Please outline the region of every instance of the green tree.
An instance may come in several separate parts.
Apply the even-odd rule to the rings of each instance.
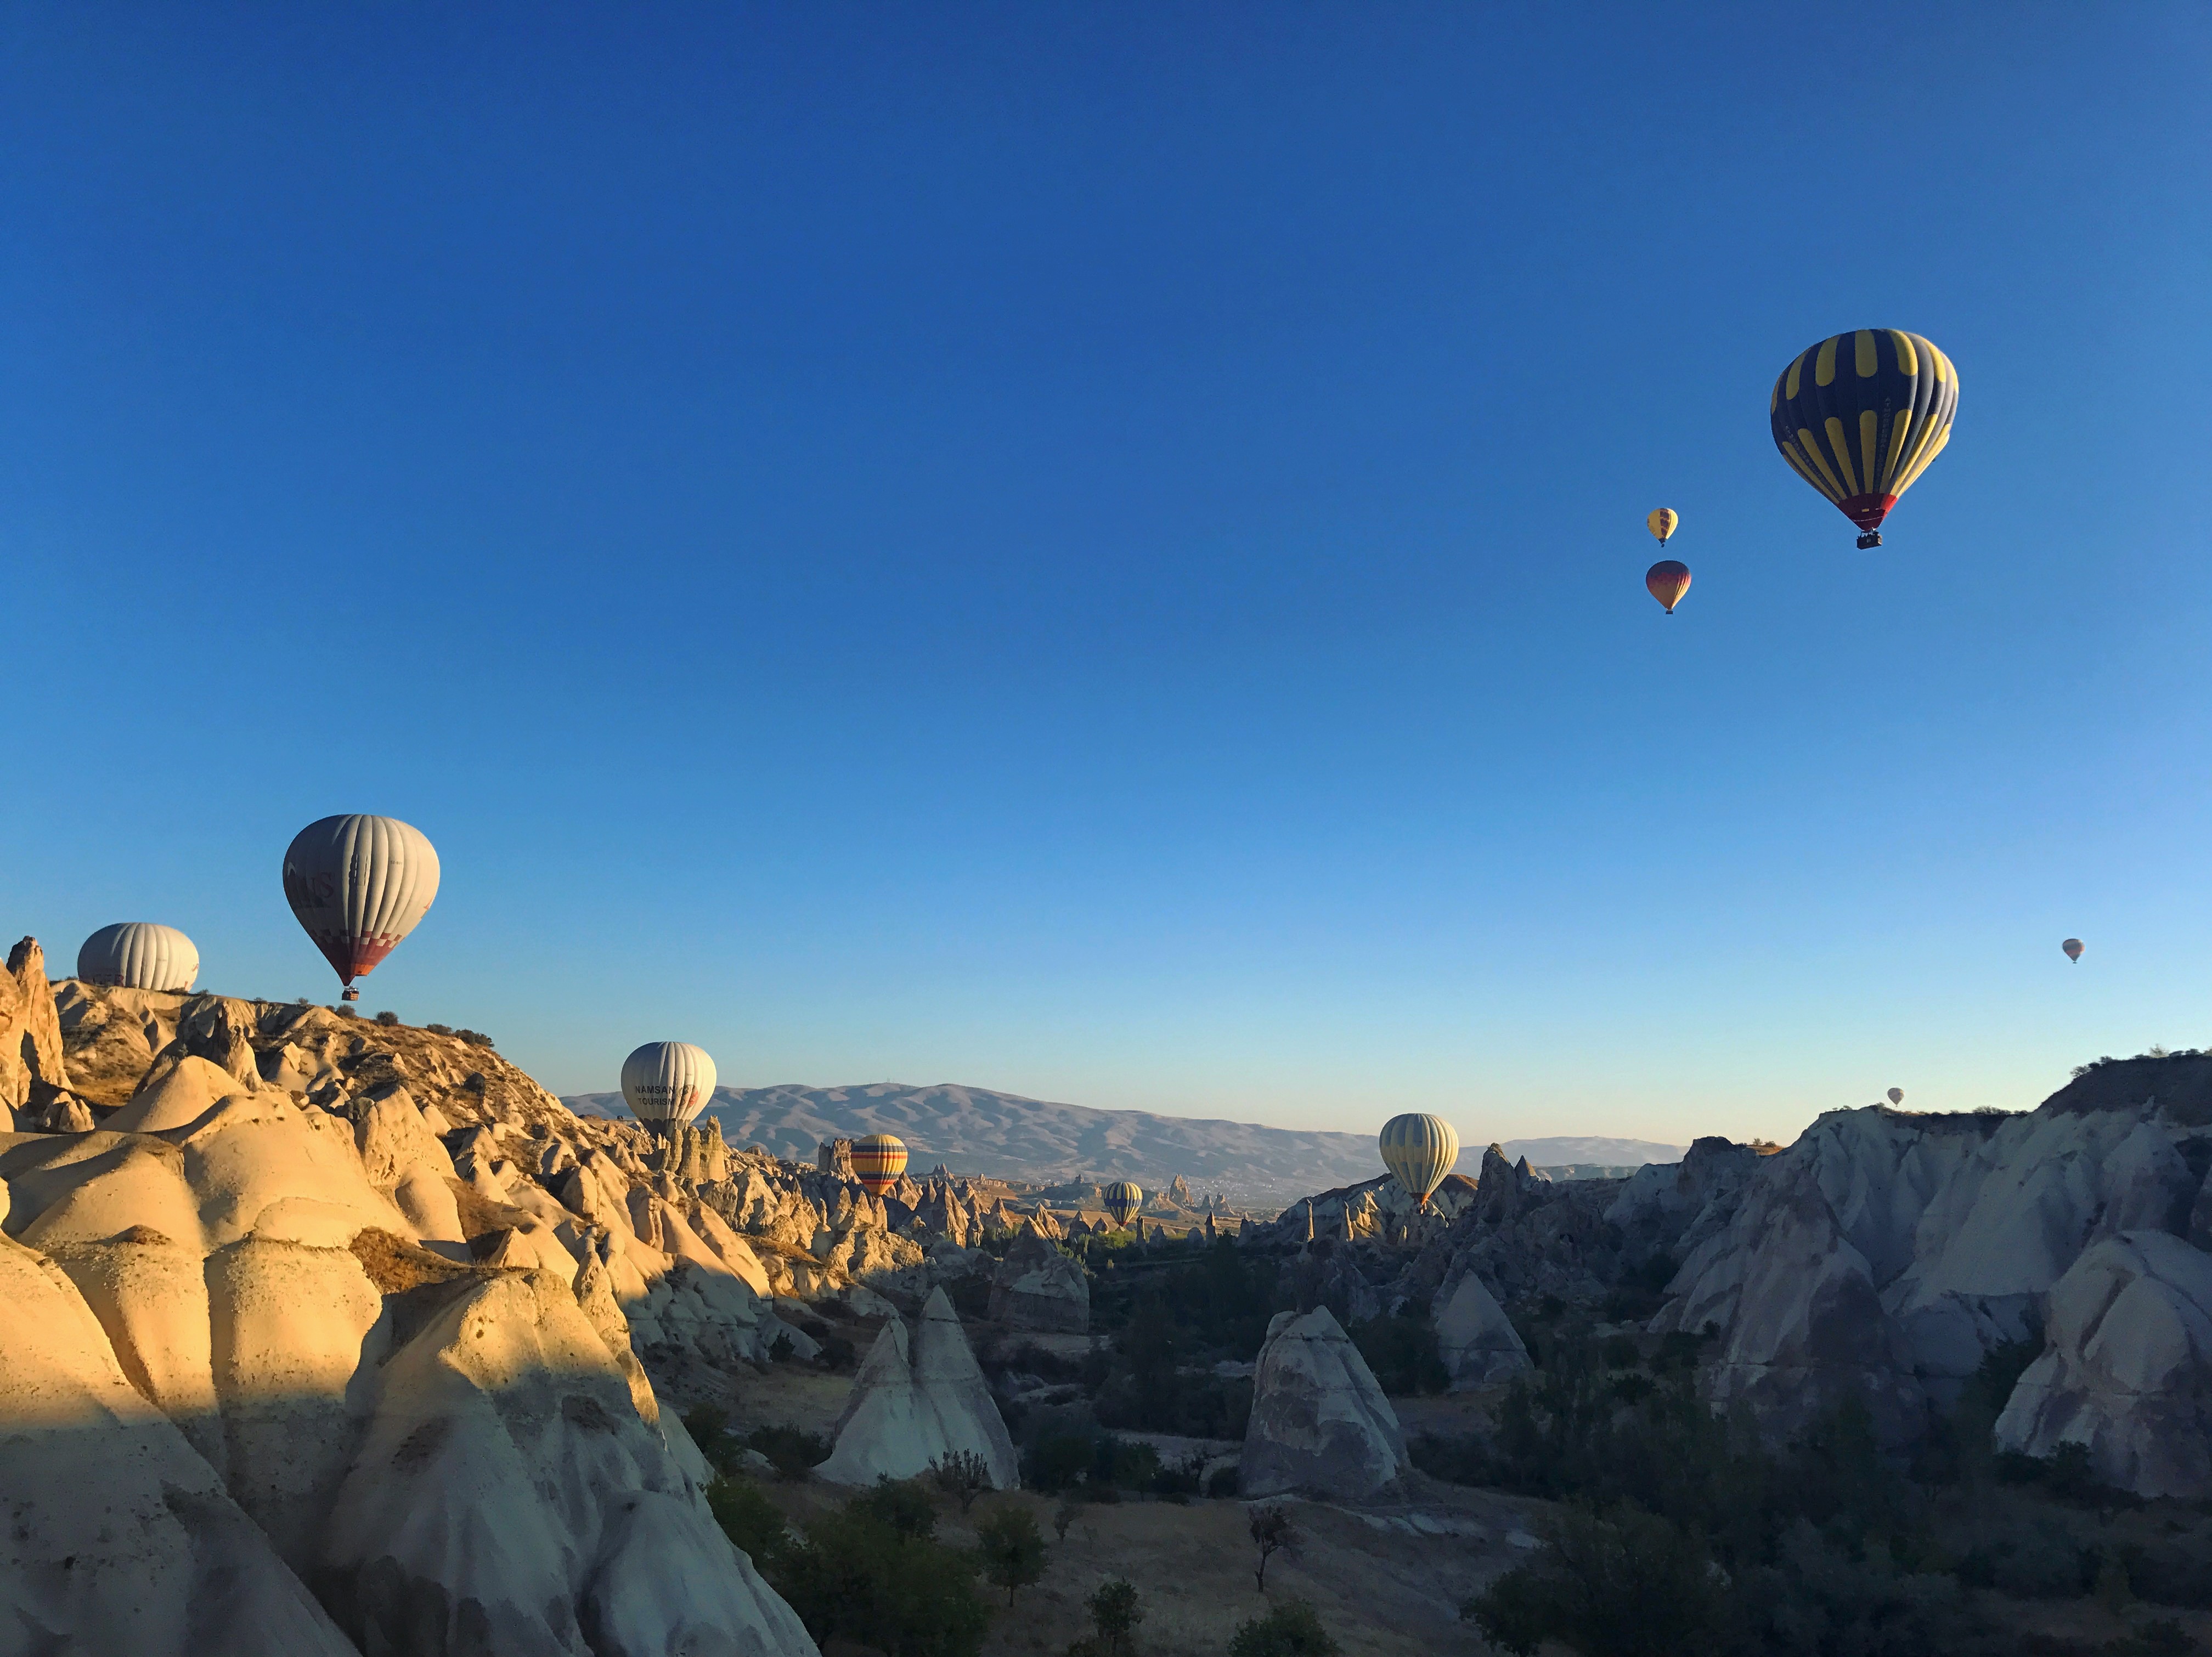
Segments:
[[[987,1515],[976,1527],[985,1575],[992,1582],[1007,1590],[1009,1608],[1013,1605],[1018,1587],[1036,1582],[1044,1574],[1047,1546],[1033,1517],[1026,1507],[1009,1504]]]
[[[1136,1587],[1124,1579],[1111,1578],[1102,1583],[1085,1602],[1093,1625],[1097,1647],[1107,1657],[1129,1657],[1134,1648],[1135,1632],[1146,1616]]]
[[[1249,1533],[1258,1552],[1255,1576],[1257,1591],[1265,1593],[1265,1576],[1269,1561],[1273,1553],[1293,1545],[1297,1539],[1288,1509],[1279,1502],[1253,1508],[1249,1513]]]
[[[1275,1604],[1264,1616],[1248,1620],[1239,1627],[1229,1647],[1229,1657],[1337,1657],[1341,1648],[1326,1630],[1311,1604],[1296,1599]]]
[[[1730,1617],[1725,1587],[1700,1541],[1684,1529],[1653,1515],[1625,1507],[1612,1520],[1571,1511],[1561,1519],[1539,1559],[1508,1573],[1462,1607],[1462,1617],[1475,1623],[1490,1642],[1522,1657],[1534,1653],[1545,1638],[1560,1639],[1582,1652],[1613,1657],[1694,1657],[1723,1643]]]
[[[787,1529],[784,1517],[757,1484],[745,1478],[720,1474],[709,1484],[705,1493],[712,1514],[732,1542],[749,1557],[757,1569],[768,1573],[773,1559],[787,1543]]]
[[[781,1551],[767,1576],[820,1645],[844,1637],[896,1657],[976,1657],[991,1612],[975,1587],[977,1557],[900,1529],[883,1514],[892,1503],[911,1521],[912,1504],[894,1485],[880,1486],[808,1524],[805,1543]]]

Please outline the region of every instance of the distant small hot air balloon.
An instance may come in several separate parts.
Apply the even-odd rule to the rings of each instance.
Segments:
[[[670,1138],[673,1129],[690,1123],[707,1104],[716,1085],[717,1073],[714,1060],[703,1048],[684,1042],[657,1041],[642,1045],[629,1054],[622,1066],[621,1089],[633,1114],[657,1137]]]
[[[2070,960],[2077,963],[2084,951],[2085,945],[2079,938],[2069,938],[2062,944],[2062,949]]]
[[[1667,614],[1671,615],[1674,607],[1689,588],[1692,580],[1691,574],[1686,566],[1678,561],[1669,559],[1656,563],[1647,571],[1646,585],[1652,596],[1664,606]]]
[[[1453,1126],[1437,1116],[1417,1113],[1398,1115],[1386,1123],[1379,1136],[1379,1147],[1383,1162],[1402,1187],[1425,1210],[1430,1196],[1456,1162],[1460,1145]]]
[[[1903,1089],[1893,1087],[1887,1090],[1887,1098],[1893,1106],[1901,1105],[1905,1094]]]
[[[427,837],[407,823],[388,817],[355,814],[323,818],[302,829],[291,842],[283,859],[283,890],[297,920],[341,977],[346,1002],[360,998],[352,980],[372,971],[416,925],[434,901],[440,881],[440,859]]]
[[[1663,547],[1680,524],[1679,515],[1670,509],[1662,507],[1653,511],[1647,516],[1647,527]]]
[[[94,932],[80,948],[76,976],[84,982],[119,987],[170,992],[188,991],[198,974],[200,958],[189,938],[177,928],[149,921],[112,924]]]
[[[1881,544],[1879,526],[1898,500],[1947,444],[1958,400],[1958,373],[1943,353],[1925,337],[1896,330],[1863,329],[1830,337],[1802,353],[1778,377],[1770,399],[1771,435],[1787,464],[1860,527],[1857,546],[1863,549]]]
[[[851,1148],[851,1160],[856,1178],[872,1195],[880,1198],[897,1184],[908,1164],[908,1150],[901,1139],[890,1134],[878,1133],[854,1140]]]
[[[1119,1226],[1127,1226],[1132,1216],[1137,1213],[1144,1199],[1144,1192],[1133,1182],[1121,1181],[1107,1186],[1102,1193],[1102,1200],[1107,1211]]]

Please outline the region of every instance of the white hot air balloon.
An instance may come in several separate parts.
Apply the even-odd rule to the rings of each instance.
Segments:
[[[188,991],[198,974],[199,958],[193,943],[178,928],[151,922],[127,922],[104,926],[90,936],[79,949],[76,976],[84,982],[118,987],[171,992]]]
[[[1390,1119],[1379,1135],[1379,1148],[1385,1164],[1421,1208],[1425,1208],[1431,1195],[1456,1162],[1460,1146],[1455,1129],[1440,1118],[1425,1114],[1408,1114]]]
[[[295,917],[341,977],[346,1002],[360,998],[352,981],[373,970],[416,925],[433,903],[440,882],[439,858],[426,836],[412,826],[393,818],[351,813],[324,818],[299,831],[288,849],[283,860],[283,889]]]
[[[1887,1091],[1887,1098],[1892,1106],[1901,1106],[1905,1096],[1904,1089],[1892,1086]]]
[[[622,1067],[621,1083],[624,1098],[635,1116],[657,1135],[666,1137],[700,1114],[718,1083],[715,1063],[704,1048],[682,1041],[649,1041],[631,1053]]]

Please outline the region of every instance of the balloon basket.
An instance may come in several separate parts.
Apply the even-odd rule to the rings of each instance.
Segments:
[[[1882,538],[1879,531],[1868,531],[1859,536],[1856,543],[1858,549],[1868,549],[1882,545]]]
[[[350,1003],[358,1002],[360,996],[358,990],[348,986],[343,992],[341,998],[343,1002]]]

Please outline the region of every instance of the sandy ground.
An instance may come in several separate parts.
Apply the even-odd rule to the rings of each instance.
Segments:
[[[1357,1512],[1312,1502],[1290,1501],[1300,1540],[1292,1552],[1277,1554],[1269,1565],[1267,1599],[1255,1589],[1246,1504],[1243,1501],[1136,1502],[1082,1507],[1064,1542],[1053,1542],[1045,1578],[1021,1593],[1010,1612],[1000,1596],[985,1657],[1060,1652],[1090,1627],[1082,1601],[1104,1580],[1119,1575],[1138,1586],[1146,1612],[1139,1647],[1149,1657],[1218,1657],[1238,1627],[1276,1599],[1298,1596],[1311,1601],[1347,1654],[1483,1654],[1487,1648],[1457,1617],[1458,1604],[1524,1555],[1505,1538],[1523,1532],[1540,1504],[1419,1480],[1413,1502]],[[948,1508],[940,1516],[938,1538],[951,1546],[973,1545],[973,1525],[998,1504],[1026,1505],[1049,1538],[1055,1501],[1029,1491],[985,1496],[965,1519]],[[849,1494],[806,1484],[772,1487],[773,1496],[797,1520]]]

